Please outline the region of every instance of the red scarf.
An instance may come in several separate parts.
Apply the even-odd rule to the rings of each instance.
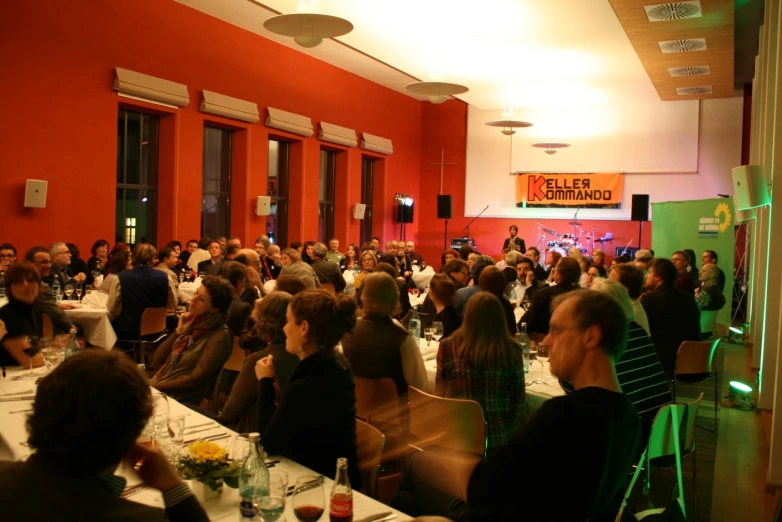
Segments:
[[[181,359],[182,354],[196,343],[197,341],[225,323],[226,318],[226,314],[218,312],[211,312],[202,314],[196,316],[190,324],[188,332],[178,337],[175,341],[167,361],[154,376],[153,380],[158,380],[163,378],[167,375],[169,371],[177,366]]]

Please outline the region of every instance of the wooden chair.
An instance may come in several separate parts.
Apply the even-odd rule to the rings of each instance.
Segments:
[[[658,412],[653,423],[646,452],[646,477],[644,485],[644,493],[647,493],[651,485],[651,469],[668,469],[676,466],[675,456],[676,452],[675,445],[679,445],[681,456],[683,460],[687,455],[692,454],[693,479],[692,484],[693,491],[692,520],[695,520],[695,486],[697,481],[695,425],[699,406],[703,397],[702,392],[696,400],[688,403],[681,403],[665,405]],[[675,439],[672,423],[678,419],[678,426],[679,440]],[[685,492],[678,492],[683,496]],[[682,470],[677,470],[680,474]]]
[[[320,290],[324,291],[330,295],[336,297],[336,292],[335,285],[332,283],[321,283]]]
[[[234,335],[231,355],[224,365],[222,369],[238,372],[242,370],[246,356],[245,350],[240,347],[239,342],[239,337]]]
[[[379,430],[356,418],[357,450],[363,485],[362,492],[367,495],[373,498],[377,499],[378,481],[380,470],[380,465],[385,441],[385,437]]]
[[[711,431],[716,430],[718,413],[719,393],[718,389],[719,383],[718,373],[714,361],[714,356],[722,339],[717,339],[712,342],[702,342],[686,341],[681,344],[677,354],[674,376],[673,398],[676,402],[677,391],[680,383],[696,384],[713,378],[714,404],[714,427],[700,426]]]
[[[453,450],[485,456],[486,448],[486,424],[482,409],[479,403],[469,400],[443,398],[428,394],[410,386],[408,390],[411,445],[419,450],[431,445]]]
[[[149,308],[145,309],[142,315],[140,327],[139,339],[121,339],[118,341],[132,344],[135,358],[140,363],[146,365],[146,346],[149,344],[156,344],[167,336],[166,327],[166,317],[167,311],[166,307],[161,307],[157,308]],[[136,347],[139,355],[135,356]]]
[[[41,313],[42,321],[42,334],[43,339],[50,340],[54,340],[54,327],[51,318],[45,313]]]
[[[224,383],[228,383],[228,379],[224,380],[224,371],[227,370],[239,373],[242,369],[246,358],[245,351],[239,346],[239,337],[234,335],[231,355],[218,374],[205,400],[207,404],[204,406],[212,412],[218,415],[227,400],[227,396],[223,395],[225,400],[221,401],[221,395],[220,391]]]
[[[372,425],[385,424],[396,426],[399,424],[399,398],[396,386],[393,380],[389,378],[374,379],[358,377],[354,377],[355,386],[357,417]]]

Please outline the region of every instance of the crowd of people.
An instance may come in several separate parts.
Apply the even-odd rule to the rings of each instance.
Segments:
[[[107,295],[107,310],[120,341],[138,339],[144,309],[186,305],[166,339],[156,347],[149,366],[151,387],[196,408],[204,402],[229,357],[235,340],[249,353],[216,420],[240,432],[259,431],[266,451],[287,457],[322,474],[331,475],[337,457],[347,457],[352,487],[360,489],[356,435],[356,392],[352,377],[392,379],[402,402],[411,386],[445,397],[474,400],[482,406],[487,426],[487,459],[456,465],[448,457],[431,453],[412,459],[397,501],[410,514],[444,514],[457,521],[486,516],[504,520],[514,519],[514,494],[529,482],[518,469],[530,466],[560,481],[531,508],[543,518],[580,521],[610,510],[658,409],[673,400],[669,388],[680,342],[702,338],[701,315],[724,307],[724,276],[713,251],[705,251],[699,271],[693,251],[677,250],[669,261],[640,249],[633,260],[618,255],[607,268],[605,254],[597,249],[590,258],[579,250],[563,256],[553,251],[546,256],[512,235],[500,262],[467,246],[442,252],[440,271],[430,279],[422,306],[412,309],[408,291],[416,287],[412,276],[427,266],[412,242],[389,241],[381,252],[379,238],[341,250],[339,241],[294,243],[282,249],[261,235],[251,248],[243,248],[239,238],[204,238],[181,243],[174,240],[159,250],[145,242],[133,246],[96,241],[87,262],[80,261],[78,248],[62,242],[30,248],[20,261],[12,244],[0,245],[0,262],[9,304],[0,308],[0,364],[29,364],[24,351],[27,335],[43,335],[41,315],[49,316],[58,332],[71,328],[55,289],[70,284],[89,284]],[[543,337],[551,352],[550,368],[568,394],[547,401],[531,419],[527,416],[523,367],[516,335],[523,330]],[[43,389],[83,375],[91,368],[109,365],[138,387],[126,356],[88,349],[84,369],[68,361],[41,382]],[[443,328],[434,383],[429,383],[419,344],[405,327],[414,315],[426,326],[438,322]],[[100,461],[104,468],[137,449],[133,443],[149,414],[147,394],[135,395],[137,422],[126,425],[112,456]],[[40,455],[21,472],[37,478],[52,439],[30,439]],[[177,286],[191,277],[200,277],[200,285],[192,299],[181,295]],[[33,418],[45,418],[50,405],[37,399]],[[559,448],[556,452],[533,451],[543,443]],[[444,466],[461,466],[465,473],[444,472]],[[177,488],[180,482],[169,480],[165,489]]]

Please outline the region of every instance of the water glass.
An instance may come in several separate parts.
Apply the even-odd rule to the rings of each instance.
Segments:
[[[281,522],[285,520],[284,514],[287,492],[287,474],[284,478],[277,474],[270,474],[269,479],[269,490],[268,495],[256,497],[253,500],[255,508],[265,522]]]
[[[85,288],[85,296],[87,296],[91,294],[93,289],[93,286],[91,285],[86,285]]]
[[[50,372],[58,366],[64,359],[64,349],[56,347],[52,343],[52,346],[48,346],[42,349],[41,352],[47,371]]]
[[[153,389],[152,394],[153,399],[154,411],[153,415],[156,417],[168,416],[169,410],[168,397],[164,394],[157,391]]]
[[[229,454],[232,466],[238,469],[242,468],[247,457],[248,457],[250,450],[249,434],[245,433],[241,434],[237,434],[234,438],[230,448]]]
[[[206,276],[205,272],[204,271],[201,271],[198,273],[198,277],[202,279]]]
[[[442,322],[438,321],[434,321],[432,324],[432,331],[433,331],[432,335],[435,340],[439,342],[444,334],[444,326]]]
[[[66,296],[67,296],[67,300],[70,300],[71,295],[74,293],[74,287],[72,284],[68,283],[63,287],[63,291]]]

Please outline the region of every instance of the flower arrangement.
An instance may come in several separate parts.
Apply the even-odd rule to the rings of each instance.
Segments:
[[[177,468],[182,477],[189,480],[196,480],[205,484],[213,491],[221,490],[224,478],[230,478],[236,475],[236,469],[231,466],[226,450],[216,443],[209,441],[198,441],[187,447],[185,454],[180,457]]]

